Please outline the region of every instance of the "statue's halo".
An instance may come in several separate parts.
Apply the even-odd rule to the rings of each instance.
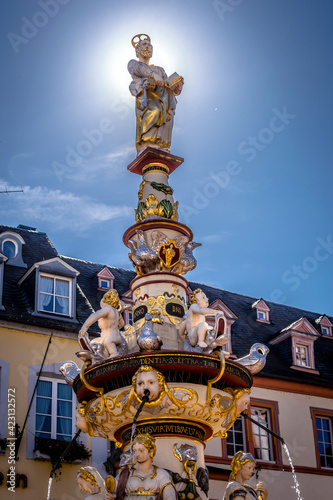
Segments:
[[[138,43],[143,40],[148,40],[150,42],[151,40],[149,36],[150,35],[144,34],[138,34],[133,37],[131,41],[133,47],[135,48]],[[142,38],[143,37],[145,38]]]

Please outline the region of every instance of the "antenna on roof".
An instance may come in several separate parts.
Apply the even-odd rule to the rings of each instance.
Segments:
[[[7,187],[4,191],[0,191],[0,194],[7,194],[20,192],[24,193],[24,191],[21,185],[21,189],[17,190],[8,190]]]

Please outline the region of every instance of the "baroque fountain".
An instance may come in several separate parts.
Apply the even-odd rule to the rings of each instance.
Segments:
[[[81,369],[72,361],[63,364],[61,370],[68,384],[72,386],[78,400],[77,425],[81,431],[92,436],[114,441],[123,452],[117,477],[107,476],[105,482],[94,467],[82,467],[78,473],[78,483],[91,500],[137,497],[189,500],[207,499],[209,485],[204,456],[205,443],[215,437],[225,438],[227,432],[248,405],[253,375],[263,368],[268,348],[257,343],[248,355],[234,362],[228,359],[229,353],[224,350],[228,341],[227,322],[223,312],[209,308],[208,299],[201,289],[190,290],[185,275],[197,266],[193,251],[201,244],[194,242],[191,229],[178,220],[178,202],[173,199],[173,189],[169,184],[169,176],[182,164],[183,159],[170,153],[171,135],[177,99],[183,88],[183,78],[175,73],[168,78],[163,68],[149,64],[153,52],[149,35],[138,35],[131,40],[137,56],[127,64],[131,77],[130,92],[135,98],[137,156],[126,168],[140,177],[134,224],[126,230],[123,239],[137,275],[129,285],[133,303],[133,326],[124,324],[123,313],[127,307],[120,299],[116,290],[109,290],[102,299],[100,309],[89,316],[79,332],[80,351],[76,354],[83,362]],[[246,470],[256,466],[250,454],[236,454],[232,463],[233,477],[225,498],[267,498],[267,490],[261,482],[255,490],[245,490]],[[101,331],[99,338],[89,338],[88,329],[96,321]]]

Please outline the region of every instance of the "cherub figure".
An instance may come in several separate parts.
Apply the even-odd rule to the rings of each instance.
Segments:
[[[208,347],[213,341],[209,335],[209,330],[213,329],[205,322],[205,316],[220,316],[224,317],[222,311],[209,308],[209,301],[206,295],[201,289],[198,289],[193,292],[190,302],[190,307],[186,315],[185,319],[181,324],[179,330],[180,336],[185,340],[187,336],[189,342],[192,347],[198,346],[204,349]],[[224,345],[228,340],[228,334],[224,334],[214,339],[215,345]]]
[[[90,315],[85,322],[79,332],[79,341],[81,345],[80,339],[85,339],[92,351],[96,352],[96,344],[100,344],[105,350],[108,357],[113,357],[118,355],[117,346],[121,346],[123,342],[123,338],[120,333],[119,329],[124,327],[124,320],[122,316],[122,312],[130,307],[125,305],[119,298],[117,290],[112,289],[105,293],[100,303],[101,309]],[[87,336],[87,329],[98,320],[98,325],[101,331],[101,336],[91,342]]]

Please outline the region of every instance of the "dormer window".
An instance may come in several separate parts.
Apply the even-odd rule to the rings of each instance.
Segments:
[[[7,257],[7,265],[22,267],[27,267],[23,261],[22,254],[22,249],[25,242],[23,238],[17,233],[10,231],[4,231],[0,236],[0,252]]]
[[[226,332],[229,336],[228,342],[223,346],[222,350],[227,352],[232,353],[232,341],[231,328],[233,324],[238,318],[236,314],[222,301],[218,299],[208,306],[213,309],[219,310],[224,313],[226,320]],[[206,320],[209,325],[214,328],[215,326],[215,317],[207,317]],[[220,334],[225,333],[221,331],[217,333]]]
[[[326,315],[323,315],[321,316],[315,320],[317,324],[319,324],[321,328],[321,332],[323,336],[332,338],[332,329],[333,325],[332,323]]]
[[[115,278],[111,271],[106,267],[105,267],[97,274],[98,280],[98,289],[101,290],[106,291],[113,288],[113,284]]]
[[[35,291],[35,309],[32,314],[37,316],[46,315],[54,315],[67,319],[75,320],[76,300],[76,279],[79,273],[77,270],[68,264],[59,257],[35,263],[22,277],[17,284],[29,290],[34,287]]]
[[[314,343],[319,336],[318,332],[309,321],[306,317],[302,317],[279,332],[279,334],[273,339],[269,343],[273,345],[279,344],[287,341],[291,338],[291,355],[292,363],[290,368],[297,370],[315,374],[320,374],[316,367],[314,351]]]
[[[254,309],[256,313],[256,320],[261,322],[270,323],[269,315],[270,309],[263,299],[259,299],[252,304],[252,309]]]
[[[70,285],[72,280],[65,278],[61,278],[44,274],[40,274],[38,309],[41,311],[54,313],[58,314],[69,315],[71,294],[70,293]]]

